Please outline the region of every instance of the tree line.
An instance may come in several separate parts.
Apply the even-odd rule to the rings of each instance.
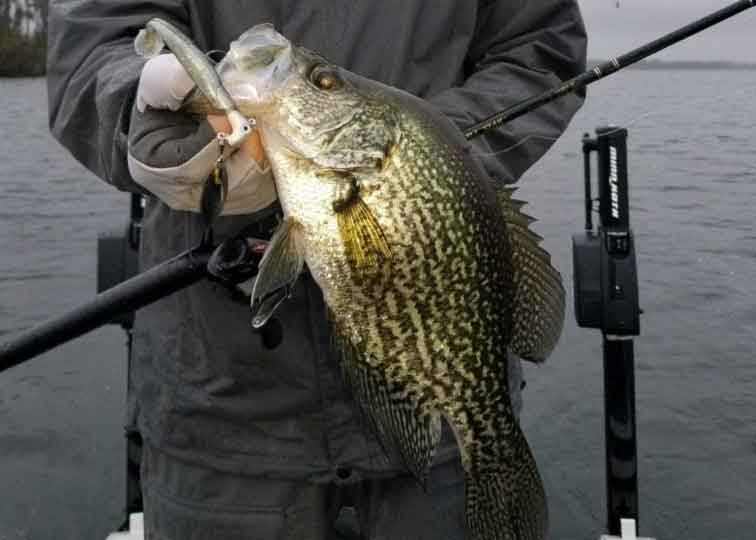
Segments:
[[[0,77],[21,76],[39,76],[45,74],[46,41],[49,0],[0,0]]]

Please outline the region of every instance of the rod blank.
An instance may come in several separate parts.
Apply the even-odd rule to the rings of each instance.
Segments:
[[[184,253],[97,295],[94,299],[74,310],[60,317],[47,322],[24,333],[15,339],[0,345],[0,373],[64,343],[106,324],[121,314],[136,310],[191,285],[207,276],[206,268],[210,253],[204,249],[197,248]]]
[[[756,5],[756,0],[741,0],[712,14],[614,59],[601,64],[567,81],[558,87],[547,91],[540,95],[525,100],[487,118],[464,131],[464,135],[469,140],[478,136],[485,132],[499,127],[552,101],[569,94],[579,92],[589,85],[626,67],[642,60],[656,53],[726,20]]]

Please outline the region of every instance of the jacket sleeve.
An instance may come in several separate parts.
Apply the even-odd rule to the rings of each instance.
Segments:
[[[463,129],[526,98],[532,97],[558,85],[585,70],[587,40],[583,21],[576,0],[539,0],[535,1],[481,0],[477,27],[468,57],[470,67],[467,78],[461,86],[452,88],[433,97],[429,100]],[[566,128],[571,118],[581,105],[584,96],[571,95],[562,98],[497,129],[486,133],[473,140],[473,150],[493,178],[506,183],[513,183],[545,153]]]
[[[61,0],[51,2],[49,17],[48,52],[48,106],[50,128],[54,137],[70,151],[76,159],[98,176],[121,190],[132,191],[143,191],[129,176],[127,165],[127,138],[132,104],[144,60],[134,52],[133,41],[139,31],[149,19],[158,16],[171,21],[186,32],[188,14],[181,0],[161,0],[154,2],[87,0]]]

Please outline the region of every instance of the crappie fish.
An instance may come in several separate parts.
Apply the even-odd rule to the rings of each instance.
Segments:
[[[542,482],[529,447],[511,408],[508,390],[508,349],[533,361],[543,360],[555,346],[563,324],[564,296],[561,279],[520,210],[522,203],[511,198],[511,190],[497,188],[469,152],[469,145],[458,129],[426,102],[404,92],[355,75],[290,42],[268,25],[259,25],[242,35],[216,69],[242,114],[255,117],[272,171],[284,217],[262,260],[252,296],[257,321],[264,321],[275,306],[275,292],[293,284],[305,264],[322,290],[340,350],[343,375],[379,440],[423,483],[429,471],[444,420],[451,426],[458,444],[465,473],[465,512],[471,540],[544,539],[547,529],[547,507]],[[188,101],[186,111],[209,112],[200,94]]]

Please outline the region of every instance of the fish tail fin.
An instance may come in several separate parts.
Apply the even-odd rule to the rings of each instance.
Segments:
[[[140,30],[134,42],[135,51],[141,56],[145,58],[151,58],[157,56],[162,51],[165,46],[165,42],[156,31],[148,26]]]
[[[543,540],[547,537],[548,515],[545,492],[535,461],[520,429],[516,426],[516,430],[523,444],[517,445],[512,460],[512,466],[505,469],[481,471],[466,471],[465,476],[465,501],[469,540]]]

